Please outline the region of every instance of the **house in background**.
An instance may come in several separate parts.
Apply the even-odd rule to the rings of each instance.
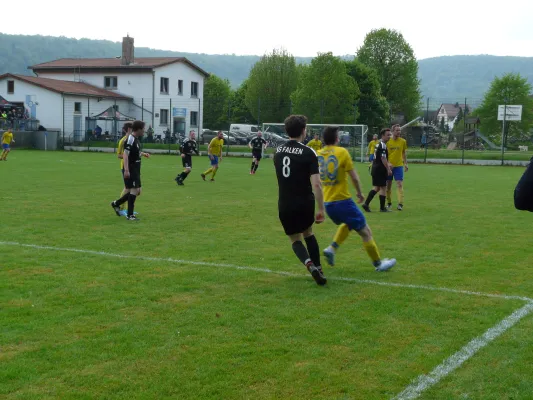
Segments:
[[[454,103],[456,104],[446,103],[442,103],[437,112],[435,121],[437,126],[439,126],[442,119],[444,119],[444,124],[447,124],[452,131],[456,119],[460,112],[465,106],[464,104]],[[472,110],[472,108],[467,104],[467,110]]]
[[[133,104],[133,98],[113,91],[109,91],[86,83],[10,74],[2,74],[0,78],[0,96],[6,98],[12,104],[20,108],[24,107],[29,117],[33,119],[38,119],[41,125],[48,129],[64,132],[68,135],[83,137],[86,118],[100,113],[113,106],[125,110],[132,110]]]
[[[7,80],[20,82],[14,93],[11,88],[12,83],[2,83],[1,94],[9,101],[24,102],[27,110],[32,112],[44,124],[62,129],[68,136],[71,132],[84,131],[91,128],[83,116],[92,117],[106,110],[111,104],[116,105],[121,113],[146,122],[147,127],[152,126],[155,135],[164,135],[165,131],[185,133],[191,130],[201,133],[202,125],[204,80],[209,74],[184,57],[134,58],[134,39],[129,37],[123,38],[121,57],[110,58],[61,59],[30,66],[36,77],[24,77],[17,75],[2,76]],[[62,107],[62,95],[67,96],[65,107]],[[78,113],[82,116],[81,127],[77,117]],[[35,110],[29,110],[30,101]],[[75,102],[71,96],[75,96],[79,99]],[[26,102],[26,96],[30,96],[30,100]]]

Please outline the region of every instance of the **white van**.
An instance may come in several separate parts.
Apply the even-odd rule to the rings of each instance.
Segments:
[[[256,125],[244,124],[231,124],[230,127],[230,132],[236,132],[243,133],[248,136],[255,136],[260,130]]]

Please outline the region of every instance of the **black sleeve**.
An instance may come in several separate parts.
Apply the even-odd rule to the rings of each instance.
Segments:
[[[310,175],[319,174],[319,169],[318,158],[315,152],[311,150],[309,153],[310,163],[310,167],[309,169]]]
[[[524,211],[528,211],[533,212],[533,163],[530,163],[526,170],[519,181],[514,191],[514,204],[516,209]]]
[[[196,142],[194,142],[194,150],[197,155],[199,155],[199,152],[198,147]]]
[[[268,143],[267,142],[266,140],[262,138],[261,141],[262,139],[262,143],[263,145]]]

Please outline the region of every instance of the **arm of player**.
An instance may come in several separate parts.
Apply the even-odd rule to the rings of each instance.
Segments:
[[[408,170],[407,158],[406,153],[406,148],[404,148],[402,155],[404,163],[406,173]]]
[[[351,179],[353,185],[356,190],[356,195],[359,201],[359,203],[362,203],[365,199],[364,195],[362,193],[362,189],[360,179],[355,169],[351,169],[353,170],[348,171],[348,173]]]
[[[127,149],[125,149],[123,154],[124,164],[124,178],[126,178],[126,179],[130,177],[129,166],[128,157],[129,159],[129,150]]]
[[[387,169],[388,175],[392,175],[391,165],[390,164],[386,157],[385,152],[383,152],[381,156],[381,160],[386,169]]]
[[[315,218],[316,223],[322,223],[325,219],[325,214],[324,199],[323,195],[322,186],[319,174],[312,174],[311,179],[312,188],[318,207],[318,211]]]

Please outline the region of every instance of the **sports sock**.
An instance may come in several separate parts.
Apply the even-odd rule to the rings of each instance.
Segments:
[[[254,168],[254,172],[257,171],[258,167],[259,164],[257,164],[259,163],[255,164]]]
[[[213,168],[212,178],[213,180],[218,170],[218,168],[214,169]]]
[[[392,202],[392,187],[388,188],[387,189],[386,194],[387,204],[391,204]]]
[[[119,206],[128,201],[130,193],[129,194],[129,190],[128,192],[124,194],[121,198],[115,201],[115,203],[118,207]]]
[[[363,242],[363,246],[365,250],[371,259],[373,263],[376,263],[380,261],[380,257],[379,250],[376,243],[374,239],[371,239],[371,240],[367,242]]]
[[[334,237],[334,240],[331,246],[335,249],[337,249],[346,239],[349,236],[350,230],[347,224],[341,224],[336,233]]]
[[[306,248],[301,241],[297,241],[292,244],[292,248],[294,252],[300,261],[306,266],[311,262],[312,262]]]
[[[365,202],[366,206],[367,204],[368,206],[373,199],[377,193],[376,191],[372,189],[369,193]]]
[[[129,195],[128,202],[128,209],[127,214],[128,216],[132,216],[134,213],[134,204],[137,196],[133,194],[130,193]]]
[[[210,174],[213,170],[212,166],[211,168],[210,168],[203,173],[203,175],[207,175],[206,176]]]
[[[310,257],[315,266],[319,266],[321,265],[320,256],[320,251],[318,243],[316,238],[314,234],[308,237],[305,237],[306,246]]]
[[[250,171],[253,172],[254,170],[255,162],[253,161],[252,160],[251,169]]]
[[[398,203],[403,205],[404,198],[404,194],[403,187],[398,187],[397,190],[398,199]]]
[[[380,202],[380,209],[385,209],[385,206],[386,196],[381,195],[379,196]]]
[[[128,190],[124,188],[121,193],[120,196],[120,198],[124,197],[125,195],[129,194],[129,191]],[[123,209],[122,204],[120,206],[121,209]]]
[[[184,171],[185,172],[182,172],[181,177],[182,183],[188,176],[190,174]]]

